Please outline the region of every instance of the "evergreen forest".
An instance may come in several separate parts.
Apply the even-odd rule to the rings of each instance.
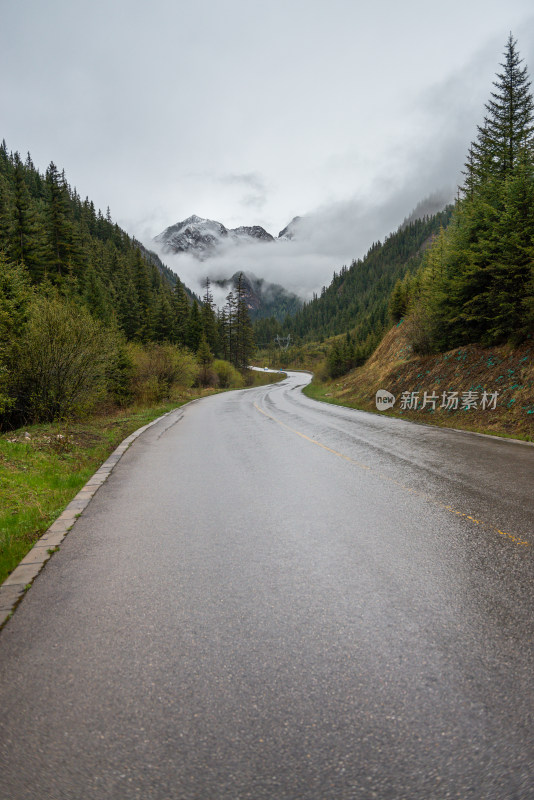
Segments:
[[[178,376],[186,385],[194,380],[210,385],[229,382],[229,368],[219,365],[220,376],[213,367],[213,358],[227,356],[233,367],[241,369],[248,363],[254,346],[242,280],[229,295],[225,308],[218,313],[207,281],[204,299],[197,298],[150,252],[113,222],[108,208],[105,215],[69,185],[64,174],[51,162],[44,175],[35,167],[29,154],[24,162],[18,153],[8,152],[5,140],[0,147],[0,425],[4,427],[36,421],[60,418],[92,406],[104,397],[123,404],[133,400],[132,375],[140,380],[147,400],[160,400]]]
[[[509,342],[515,345],[533,336],[534,330],[534,107],[527,70],[519,55],[516,42],[510,34],[505,50],[504,59],[485,108],[485,115],[468,150],[460,195],[448,226],[441,229],[432,246],[426,251],[418,272],[397,283],[391,296],[390,311],[393,320],[398,320],[407,315],[414,351],[421,353],[444,351],[468,343],[477,343],[488,346]]]

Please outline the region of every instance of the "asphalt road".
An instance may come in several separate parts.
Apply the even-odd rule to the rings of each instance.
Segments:
[[[0,797],[4,800],[190,800],[367,800],[521,799],[534,797],[534,637],[532,591],[534,583],[534,447],[409,423],[316,403],[298,391],[308,377],[294,373],[280,385],[214,396],[189,405],[148,430],[131,447],[38,578],[0,635]]]

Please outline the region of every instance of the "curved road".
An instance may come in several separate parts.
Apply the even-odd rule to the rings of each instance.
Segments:
[[[294,373],[278,385],[213,396],[179,410],[145,432],[127,452],[36,581],[0,635],[0,799],[5,800],[239,800],[446,800],[521,800],[534,797],[533,507],[534,447],[415,424],[308,401],[299,391],[309,376]]]

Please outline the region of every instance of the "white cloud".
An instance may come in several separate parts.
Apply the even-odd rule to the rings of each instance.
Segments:
[[[169,225],[194,213],[221,221],[228,227],[259,224],[275,235],[297,214],[316,219],[307,244],[253,256],[276,279],[286,278],[307,291],[329,282],[333,270],[365,252],[371,242],[392,230],[421,198],[442,187],[452,192],[510,29],[518,36],[520,51],[534,70],[534,31],[531,0],[449,0],[446,10],[422,0],[373,4],[350,0],[272,0],[264,5],[244,0],[154,0],[149,6],[140,0],[94,0],[89,6],[79,0],[25,0],[4,4],[0,32],[0,97],[3,131],[10,148],[30,153],[43,171],[51,160],[65,168],[70,183],[102,209],[109,205],[116,221],[145,242]]]

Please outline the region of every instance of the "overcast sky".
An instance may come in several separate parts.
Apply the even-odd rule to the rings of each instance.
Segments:
[[[0,0],[0,134],[11,149],[31,153],[35,164],[44,171],[51,160],[66,171],[69,182],[104,210],[109,204],[114,220],[146,242],[165,227],[194,213],[232,226],[260,224],[275,235],[296,215],[308,214],[317,222],[306,246],[262,253],[249,268],[305,292],[329,282],[333,270],[364,253],[372,242],[396,227],[422,197],[437,192],[450,197],[458,181],[466,149],[475,132],[510,30],[517,37],[520,53],[534,71],[534,14],[531,0],[448,0],[447,4],[417,0],[365,2],[358,0],[153,0],[149,3],[135,0]]]

